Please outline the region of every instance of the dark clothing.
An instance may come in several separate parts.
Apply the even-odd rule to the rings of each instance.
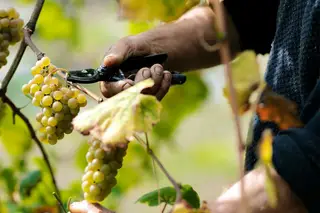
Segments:
[[[271,52],[265,79],[268,85],[276,92],[297,103],[301,119],[307,124],[305,128],[299,129],[292,129],[280,132],[275,124],[267,122],[261,122],[257,116],[254,121],[254,135],[252,143],[247,149],[246,156],[246,170],[252,170],[257,162],[256,146],[264,129],[271,128],[277,136],[274,140],[274,154],[273,159],[276,170],[290,185],[292,189],[301,199],[311,213],[320,212],[320,206],[316,204],[320,197],[320,116],[317,112],[319,108],[320,96],[320,88],[317,84],[320,68],[320,0],[241,0],[224,0],[225,5],[240,35],[242,49],[252,49],[259,53]],[[312,103],[308,101],[308,97],[312,99]],[[312,97],[309,97],[315,87]]]

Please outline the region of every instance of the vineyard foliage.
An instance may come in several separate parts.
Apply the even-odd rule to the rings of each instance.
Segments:
[[[32,39],[43,52],[44,58],[33,54],[30,50],[26,52],[5,94],[17,108],[15,112],[5,101],[0,103],[0,213],[41,213],[46,212],[55,213],[61,211],[57,199],[61,201],[66,210],[70,198],[79,201],[85,199],[90,202],[97,202],[113,210],[121,211],[126,202],[142,204],[149,208],[163,204],[173,206],[173,212],[207,212],[206,204],[198,191],[200,183],[208,181],[207,177],[214,168],[199,169],[203,164],[199,163],[187,164],[194,161],[201,162],[212,159],[222,165],[235,165],[227,155],[233,152],[224,153],[220,150],[196,153],[202,141],[191,141],[196,146],[175,142],[177,134],[181,131],[189,136],[181,137],[183,142],[191,136],[191,131],[216,128],[226,120],[213,121],[208,118],[208,112],[203,116],[205,123],[184,127],[188,120],[212,103],[210,89],[201,71],[187,73],[187,83],[182,86],[174,86],[161,102],[152,96],[140,94],[140,90],[152,86],[154,82],[149,79],[99,104],[76,88],[69,85],[58,73],[71,69],[93,67],[99,66],[105,50],[101,44],[110,45],[122,36],[136,34],[147,30],[162,22],[169,22],[177,19],[184,13],[203,1],[197,0],[145,0],[137,2],[133,0],[105,1],[96,1],[97,5],[85,0],[46,0],[43,7]],[[237,95],[238,110],[242,115],[254,106],[250,100],[252,92],[264,86],[255,52],[247,51],[239,55],[231,64],[234,76],[234,85]],[[5,60],[0,59],[1,77],[7,73],[17,50],[15,43],[22,39],[22,20],[26,23],[37,0],[14,0],[1,3],[0,7],[27,8],[27,13],[21,12],[20,17],[11,9],[7,16],[0,12],[0,19],[8,18],[10,24],[0,31],[8,41],[0,49]],[[294,106],[280,97],[267,93],[266,98],[269,104],[257,109],[259,113],[268,114],[267,120],[277,120],[285,128],[294,125],[302,125],[294,114]],[[170,155],[178,155],[176,147],[182,146],[189,148],[196,158],[185,162],[167,155],[167,159],[160,158],[183,184],[179,183],[182,199],[174,206],[178,192],[164,176],[149,155],[162,153],[163,150],[170,150]],[[266,171],[271,168],[272,146],[272,135],[270,134],[263,139],[260,151]],[[17,115],[17,110],[27,116],[48,156],[42,157],[37,150],[35,136],[31,134],[27,124],[21,117]],[[227,104],[231,99],[229,89],[225,86],[220,93],[227,97],[223,107],[217,107],[216,115],[231,112]],[[276,206],[275,191],[272,180],[268,179],[266,184],[271,204]],[[293,113],[284,113],[285,107],[275,109],[275,100],[283,100],[283,106],[291,105]],[[214,139],[221,140],[225,150],[230,147],[225,142],[225,136],[230,136],[230,131],[226,130],[224,135]],[[87,89],[100,96],[98,85],[86,85]],[[138,191],[143,187],[143,191],[133,195],[136,202],[127,199],[133,191]],[[283,123],[283,119],[278,120],[278,114],[291,119],[289,123]],[[139,133],[149,133],[147,138],[140,141]],[[213,183],[217,191],[221,190],[220,183]],[[199,178],[198,187],[193,186],[195,178]],[[54,184],[53,174],[57,174],[57,184]],[[53,168],[47,167],[49,158]],[[196,176],[201,170],[204,177]],[[212,192],[205,185],[205,192]],[[173,172],[180,168],[181,174]],[[184,173],[182,168],[187,168],[188,173]],[[58,198],[52,195],[56,190]],[[60,195],[57,191],[57,185],[60,189]],[[212,138],[207,139],[212,145]],[[120,22],[116,17],[124,19]],[[149,150],[150,145],[153,151]]]

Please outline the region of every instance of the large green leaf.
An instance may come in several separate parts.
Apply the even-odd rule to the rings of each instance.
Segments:
[[[73,121],[75,129],[83,133],[89,133],[94,137],[100,140],[104,143],[123,143],[132,140],[133,135],[138,132],[149,132],[155,123],[157,123],[160,119],[161,104],[154,96],[146,95],[140,93],[143,89],[151,87],[155,84],[152,79],[147,79],[147,80],[140,82],[133,86],[105,101],[93,108],[80,113]]]
[[[167,140],[171,138],[179,125],[186,117],[197,110],[206,99],[208,96],[208,89],[206,85],[201,78],[200,73],[196,72],[197,73],[187,73],[187,82],[182,86],[173,86],[168,93],[161,102],[163,107],[161,114],[160,121],[157,125],[155,125],[153,133],[159,139]]]
[[[165,187],[163,188],[158,189],[160,190],[155,190],[146,194],[145,194],[138,199],[137,202],[144,203],[148,205],[149,206],[157,206],[161,204],[162,203],[166,203],[172,205],[175,203],[176,197],[176,192],[174,188],[172,187]],[[188,204],[194,208],[199,208],[200,206],[200,199],[196,191],[189,185],[183,185],[181,189],[183,199],[188,202]],[[159,202],[160,199],[160,204]]]
[[[0,141],[4,146],[7,152],[14,157],[18,157],[21,158],[24,154],[30,150],[31,146],[31,139],[29,131],[26,125],[22,119],[18,116],[13,116],[13,112],[11,108],[6,104],[1,104],[0,109]]]

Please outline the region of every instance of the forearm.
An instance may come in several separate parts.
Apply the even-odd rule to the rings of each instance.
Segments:
[[[169,56],[167,63],[165,64],[165,68],[169,70],[181,71],[185,71],[211,67],[219,64],[220,62],[219,52],[217,51],[213,52],[207,51],[200,41],[201,39],[205,39],[205,41],[211,45],[216,44],[216,33],[214,30],[214,23],[215,17],[213,11],[208,7],[201,7],[194,9],[186,14],[177,21],[172,23],[162,25],[154,29],[138,35],[136,37],[140,39],[144,37],[150,39],[145,39],[150,47],[153,53],[167,52]],[[239,50],[239,45],[238,36],[234,27],[229,18],[228,20],[228,39],[230,43],[232,55],[233,57]]]

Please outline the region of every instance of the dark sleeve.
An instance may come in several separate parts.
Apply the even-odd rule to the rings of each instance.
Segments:
[[[250,49],[262,54],[269,53],[271,48],[271,44],[273,40],[275,34],[276,28],[276,24],[277,12],[280,0],[223,0],[224,4],[235,25],[240,37],[241,43],[241,49],[244,50]]]
[[[319,110],[320,104],[320,83],[319,80],[316,86],[309,98],[301,115],[301,119],[308,122],[303,129],[292,129],[281,132],[275,137],[273,145],[273,161],[275,168],[280,176],[288,183],[293,191],[302,201],[310,213],[316,213],[320,212],[320,207],[319,203],[320,199],[320,122],[320,114]]]

